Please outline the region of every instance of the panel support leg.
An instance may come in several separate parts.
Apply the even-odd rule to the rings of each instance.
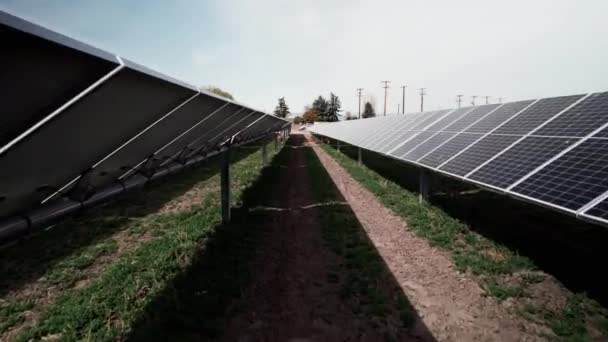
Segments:
[[[361,165],[362,165],[362,150],[359,146],[358,148],[358,164]]]
[[[230,178],[230,147],[223,152],[221,160],[221,206],[222,222],[226,224],[231,221],[231,208],[230,201],[231,203]]]
[[[262,148],[262,164],[263,166],[267,166],[268,162],[267,157],[267,144],[265,143],[263,143]]]
[[[274,144],[275,151],[278,151],[278,146],[279,136],[277,135],[275,135]]]
[[[337,151],[340,152],[341,152],[341,143],[338,139],[337,141]]]
[[[429,193],[429,171],[425,168],[420,168],[419,173],[419,202],[422,203],[425,201],[428,201]]]

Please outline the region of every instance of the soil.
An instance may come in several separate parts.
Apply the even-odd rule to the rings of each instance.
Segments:
[[[264,222],[256,256],[252,266],[254,283],[245,292],[242,300],[234,304],[227,314],[228,320],[221,341],[384,341],[384,336],[369,321],[354,312],[339,296],[339,284],[328,281],[327,276],[331,266],[339,260],[324,244],[317,215],[322,205],[315,205],[307,169],[300,166],[305,165],[304,150],[298,146],[304,139],[293,138],[295,147],[290,150],[285,171],[280,173],[269,196],[274,202],[283,203],[282,208],[267,208],[268,219]],[[408,332],[404,330],[397,336],[405,336]],[[343,205],[343,203],[331,203],[331,205]],[[255,211],[262,210],[256,206]]]
[[[439,341],[543,341],[541,335],[549,333],[546,328],[519,317],[509,309],[508,305],[486,296],[472,275],[458,273],[447,254],[429,245],[427,241],[416,236],[399,217],[383,206],[374,195],[365,189],[357,182],[336,162],[319,147],[313,146],[315,151],[340,191],[352,208],[368,235],[406,295],[435,339]]]

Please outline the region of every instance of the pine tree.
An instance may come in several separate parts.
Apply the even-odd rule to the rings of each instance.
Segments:
[[[319,116],[319,120],[322,121],[328,121],[324,119],[327,111],[328,105],[328,104],[327,100],[321,96],[318,97],[318,98],[313,101],[311,109]]]
[[[370,102],[366,102],[364,107],[364,111],[362,114],[362,118],[366,118],[375,117],[376,115],[373,107],[371,103]]]
[[[339,99],[335,94],[331,93],[330,94],[330,98],[327,105],[327,109],[324,116],[324,121],[328,121],[332,122],[335,121],[339,121],[338,115],[339,116],[340,116],[341,108],[341,104]]]
[[[285,118],[290,114],[289,108],[287,105],[284,97],[282,97],[278,99],[278,104],[275,108],[274,113],[274,115],[278,117]]]

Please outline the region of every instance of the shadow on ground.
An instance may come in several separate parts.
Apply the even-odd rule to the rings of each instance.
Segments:
[[[114,233],[127,229],[132,221],[158,211],[166,203],[188,191],[196,183],[206,180],[219,172],[218,157],[214,157],[194,167],[158,180],[149,184],[144,188],[128,194],[110,203],[79,214],[45,231],[39,232],[0,251],[0,298],[6,294],[42,277],[49,268],[76,252],[105,239],[109,238]],[[244,158],[257,150],[244,146],[236,151],[232,156],[234,162]]]
[[[230,340],[234,335],[242,337],[243,324],[248,330],[259,323],[247,320],[234,322],[236,317],[254,317],[273,326],[260,325],[267,331],[264,340],[281,340],[287,325],[291,328],[294,318],[281,312],[292,298],[286,298],[294,285],[287,279],[295,274],[293,259],[315,259],[316,255],[296,256],[292,245],[311,243],[298,234],[298,220],[304,216],[292,216],[289,211],[251,210],[263,206],[284,207],[294,203],[291,199],[296,199],[297,205],[329,200],[345,201],[310,148],[290,148],[302,146],[305,137],[297,135],[290,138],[285,148],[273,158],[271,165],[263,169],[257,181],[243,193],[243,205],[233,209],[232,223],[215,227],[214,233],[188,267],[154,299],[147,305],[145,312],[132,327],[129,341],[171,340],[185,341],[207,339]],[[397,308],[402,324],[394,329],[417,329],[416,340],[435,341],[367,237],[349,206],[341,206],[338,211],[328,207],[306,211],[305,215],[313,216],[321,226],[316,227],[324,238],[326,250],[344,261],[338,265],[342,270],[332,269],[332,275],[304,277],[306,287],[321,287],[344,283],[341,294],[335,293],[328,294],[329,298],[316,298],[300,309],[304,312],[315,312],[315,302],[340,298],[340,306],[353,308],[353,316],[379,331],[394,308],[384,302],[391,301],[400,303]],[[310,202],[304,193],[301,200],[294,196],[294,189],[311,189],[315,198]],[[260,248],[270,244],[278,255],[260,260],[260,255],[269,252]],[[309,178],[298,173],[300,179],[293,179],[295,167],[302,167],[305,172],[317,172]],[[397,339],[386,333],[382,340],[409,340],[399,334]],[[260,340],[260,335],[256,331],[251,340]],[[267,304],[269,299],[271,305],[260,305],[260,297]],[[378,292],[374,288],[382,283],[382,291]],[[315,320],[320,317],[305,317],[304,320]],[[344,332],[351,334],[348,322]],[[349,267],[351,273],[339,274]],[[273,321],[274,314],[283,318]],[[293,157],[303,152],[307,156]],[[268,279],[274,280],[269,284],[263,282]],[[313,162],[315,171],[309,171]],[[311,180],[317,183],[316,187],[310,184]],[[307,248],[295,248],[301,252]],[[261,284],[255,281],[264,278]]]
[[[600,226],[585,222],[564,214],[506,196],[482,190],[464,182],[432,173],[430,202],[440,207],[451,216],[458,219],[477,232],[528,257],[541,269],[553,275],[571,290],[577,292],[584,292],[604,305],[608,305],[608,292],[604,291],[608,284],[608,280],[601,271],[602,262],[608,259],[608,230]],[[410,191],[418,193],[418,168],[414,166],[368,151],[363,151],[363,161],[366,166]],[[342,146],[341,151],[353,159],[357,159],[357,148],[352,146]]]

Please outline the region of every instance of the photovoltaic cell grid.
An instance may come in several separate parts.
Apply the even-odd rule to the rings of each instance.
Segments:
[[[592,217],[596,217],[604,220],[608,220],[608,199],[604,199],[604,200],[600,202],[596,205],[588,210],[585,214]]]
[[[494,104],[490,105],[486,105],[480,106],[475,108],[453,123],[445,128],[444,131],[449,132],[453,132],[458,133],[462,131],[494,110],[501,105],[498,104]]]
[[[456,133],[444,132],[439,132],[418,146],[401,157],[403,159],[415,161],[422,157],[436,148],[451,138],[456,135]]]
[[[417,134],[404,144],[398,147],[395,151],[388,153],[397,157],[401,157],[411,150],[431,137],[437,133],[435,132],[422,131]]]
[[[36,206],[44,199],[62,189],[62,194],[83,188],[92,196],[98,187],[114,182],[142,165],[155,169],[147,160],[156,161],[157,154],[178,143],[188,144],[203,133],[193,128],[224,106],[236,109],[245,107],[197,90],[192,86],[129,61],[35,25],[0,11],[0,35],[4,49],[0,55],[0,61],[4,68],[0,75],[0,85],[4,91],[3,112],[0,121],[0,217],[5,217]],[[268,116],[273,123],[286,121]]]
[[[491,131],[510,118],[514,115],[522,110],[535,101],[529,100],[527,101],[521,101],[509,103],[505,104],[470,127],[465,130],[465,132],[470,133],[487,133]]]
[[[506,188],[513,184],[524,176],[556,155],[577,141],[579,140],[575,138],[530,137],[525,138],[478,170],[468,178],[501,188]]]
[[[514,188],[512,191],[541,201],[573,210],[577,210],[608,190],[608,140],[602,139],[588,139],[525,180]]]
[[[519,136],[497,135],[488,135],[476,143],[466,150],[447,162],[438,169],[460,176],[464,176],[485,162],[520,138]]]
[[[497,134],[507,134],[524,135],[529,133],[551,118],[553,117],[583,97],[585,95],[575,95],[552,98],[548,98],[540,100],[493,132]]]
[[[586,98],[534,133],[534,135],[557,136],[583,137],[587,135],[600,127],[608,121],[608,92],[593,94]]]
[[[440,165],[456,154],[461,151],[474,142],[483,136],[479,134],[474,134],[462,133],[457,135],[436,149],[419,160],[420,163],[434,168]]]
[[[444,130],[448,126],[468,113],[474,109],[471,107],[457,109],[453,111],[446,115],[436,122],[429,127],[428,127],[423,130],[429,131],[436,132]]]

